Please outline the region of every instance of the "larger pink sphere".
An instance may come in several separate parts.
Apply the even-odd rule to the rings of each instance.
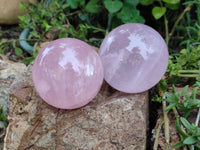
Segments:
[[[81,107],[85,105],[91,101],[95,97],[99,90],[103,81],[103,71],[102,64],[100,58],[94,49],[86,43],[82,41],[76,39],[70,38],[62,38],[54,41],[48,44],[38,55],[34,63],[33,68],[33,81],[36,89],[41,98],[49,104],[55,107],[63,109],[73,109]]]
[[[100,55],[103,64],[104,70],[104,77],[107,82],[114,88],[120,91],[128,93],[139,93],[147,90],[151,88],[158,83],[164,74],[166,70],[168,63],[168,49],[165,42],[158,32],[146,25],[141,24],[137,23],[132,23],[128,24],[122,25],[116,28],[107,35],[104,40],[100,47],[99,55]]]

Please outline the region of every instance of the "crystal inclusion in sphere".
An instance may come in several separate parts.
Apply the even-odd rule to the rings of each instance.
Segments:
[[[168,63],[168,49],[164,40],[157,31],[146,25],[141,24],[137,23],[131,23],[123,25],[116,28],[109,33],[105,38],[101,44],[99,54],[101,58],[103,64],[104,70],[104,77],[107,82],[114,88],[120,91],[128,93],[139,93],[147,90],[151,88],[158,83],[164,74],[166,70]]]
[[[36,90],[43,100],[49,104],[55,107],[63,109],[73,109],[81,107],[85,105],[91,101],[95,97],[99,90],[101,86],[103,79],[103,69],[102,64],[100,58],[95,50],[90,46],[86,43],[77,39],[69,38],[62,38],[54,41],[48,44],[38,55],[34,63],[33,68],[33,80]]]

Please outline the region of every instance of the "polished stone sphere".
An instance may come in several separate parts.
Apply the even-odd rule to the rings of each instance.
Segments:
[[[63,38],[54,41],[48,44],[38,55],[34,63],[33,68],[33,80],[36,90],[42,99],[49,104],[55,107],[63,109],[73,109],[81,107],[85,105],[91,101],[95,97],[99,91],[103,81],[103,70],[102,63],[98,54],[93,48],[86,43],[77,39],[69,38]]]
[[[163,76],[166,70],[168,63],[168,59],[169,55],[167,46],[164,40],[159,33],[152,28],[146,25],[137,23],[129,23],[118,27],[111,31],[105,38],[101,44],[99,54],[101,58],[103,64],[104,70],[104,77],[107,82],[114,88],[120,91],[128,93],[138,93],[143,92],[151,88],[157,84]]]

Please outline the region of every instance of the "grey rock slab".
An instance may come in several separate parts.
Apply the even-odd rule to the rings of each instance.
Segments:
[[[44,102],[36,92],[32,80],[32,66],[29,66],[26,72],[21,75],[12,84],[10,92],[10,107],[8,115],[9,124],[7,128],[7,133],[5,139],[4,150],[20,150],[24,149],[29,150],[101,150],[116,150],[120,149],[129,150],[145,150],[146,146],[146,135],[148,115],[148,92],[137,94],[127,94],[116,91],[104,83],[101,90],[95,98],[87,105],[81,108],[73,110],[62,110],[53,107]]]

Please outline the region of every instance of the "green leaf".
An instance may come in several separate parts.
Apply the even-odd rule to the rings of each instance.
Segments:
[[[162,78],[158,84],[157,85],[159,89],[159,91],[163,93],[167,91],[168,87],[167,82],[165,78]]]
[[[165,100],[166,99],[164,99],[156,94],[152,99],[152,101],[161,102]]]
[[[16,47],[14,48],[15,50],[15,54],[18,56],[22,56],[23,52],[21,48]]]
[[[131,5],[136,7],[138,5],[140,0],[124,0],[124,4],[125,2],[126,4]]]
[[[169,111],[170,110],[177,105],[177,103],[174,103],[170,104],[170,105],[166,107],[165,111]]]
[[[181,95],[179,94],[181,93],[176,92],[175,94],[174,92],[175,99],[178,101],[179,100]]]
[[[153,8],[152,11],[152,15],[153,15],[155,19],[160,19],[166,12],[166,7],[157,7],[157,6]]]
[[[45,32],[50,31],[48,30],[52,29],[52,26],[48,24],[46,20],[43,20],[42,25],[41,27],[46,30],[45,31]]]
[[[68,32],[69,34],[73,34],[75,31],[74,27],[71,25],[69,25],[68,28]]]
[[[181,117],[180,119],[182,123],[188,130],[192,130],[192,126],[191,125],[185,118]]]
[[[6,121],[7,119],[7,117],[2,113],[0,113],[0,120],[2,121]]]
[[[87,4],[85,8],[86,11],[90,13],[98,13],[100,10],[100,6],[98,4],[99,0],[90,0]]]
[[[182,5],[195,4],[199,5],[200,3],[200,1],[196,1],[192,0],[190,1],[189,1],[182,3]]]
[[[171,4],[176,4],[180,3],[180,0],[163,0],[163,2]]]
[[[170,103],[174,103],[177,102],[177,101],[174,96],[166,92],[165,94],[164,92],[165,98],[166,96],[166,101]]]
[[[28,5],[27,5],[22,1],[20,4],[19,8],[22,9],[28,9]]]
[[[117,12],[117,18],[118,18],[124,23],[134,23],[132,22],[144,23],[145,21],[143,17],[141,16],[140,15],[139,9],[138,11],[135,6],[131,6],[125,3],[122,9],[118,14]]]
[[[85,0],[79,0],[80,2],[80,6],[84,6],[85,4]]]
[[[78,4],[76,0],[67,0],[67,3],[71,5],[69,6],[73,9],[76,9],[78,6]]]
[[[69,7],[70,5],[69,4],[65,4],[60,7],[63,9],[63,10]]]
[[[39,52],[39,50],[35,49],[33,52],[33,58],[36,58]]]
[[[175,125],[178,132],[180,134],[184,137],[188,137],[189,135],[182,130],[179,122],[179,119],[176,119]]]
[[[88,19],[88,13],[84,14],[80,14],[79,17],[82,21],[84,21]]]
[[[189,103],[189,105],[192,107],[196,107],[194,106],[198,107],[200,104],[200,100],[198,99],[192,99],[194,100],[190,100]]]
[[[62,28],[60,31],[59,36],[59,38],[66,38],[67,36],[67,29],[66,28]]]
[[[26,25],[24,26],[29,25],[30,25],[31,19],[30,15],[26,14],[27,15],[19,16],[18,17],[20,21],[20,23],[22,23]]]
[[[181,141],[173,145],[173,148],[177,148],[183,146],[184,145],[183,141]]]
[[[172,4],[166,3],[165,6],[166,7],[172,10],[176,10],[180,8],[179,7],[178,4]]]
[[[186,85],[183,89],[181,93],[182,96],[185,96],[187,92],[189,85]]]
[[[185,96],[185,101],[188,101],[191,97],[192,93],[187,93],[189,94]]]
[[[33,57],[27,57],[23,59],[23,62],[27,65],[28,65],[32,62],[33,62],[35,58]]]
[[[154,1],[155,0],[140,0],[140,4],[147,6],[148,5],[152,4]]]
[[[10,44],[7,39],[3,39],[3,37],[0,41],[0,54],[4,54],[5,50],[7,50]]]
[[[192,99],[195,99],[196,98],[196,94],[198,89],[198,87],[195,87],[193,90],[192,95]]]
[[[122,8],[123,4],[121,1],[115,0],[116,1],[110,0],[105,0],[104,3],[106,8],[110,13],[114,13],[118,11]]]
[[[173,92],[176,93],[177,91],[174,84],[173,83],[172,88]]]
[[[195,136],[189,136],[191,137],[187,137],[183,142],[185,144],[194,144],[199,141],[197,139]]]
[[[78,8],[78,4],[82,1],[84,0],[66,0],[66,1],[70,6],[72,9],[77,9]]]
[[[195,147],[199,149],[200,149],[200,145],[197,144],[199,143],[195,144]]]

